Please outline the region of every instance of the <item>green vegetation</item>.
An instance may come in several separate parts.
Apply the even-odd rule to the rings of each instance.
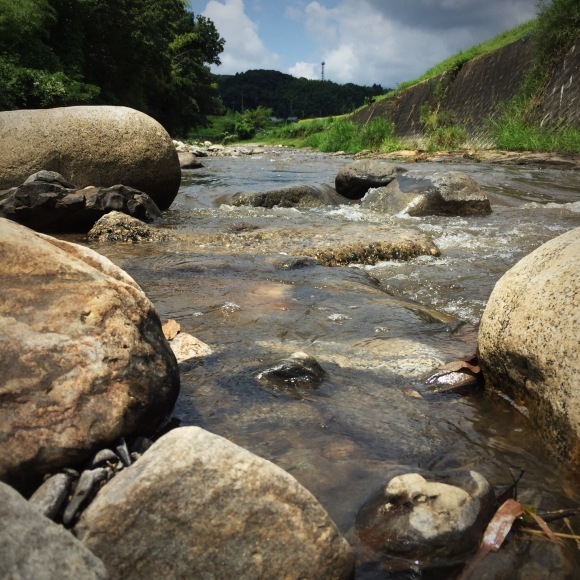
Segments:
[[[424,132],[426,139],[426,147],[430,151],[457,149],[463,145],[467,138],[466,130],[455,122],[451,112],[441,110],[439,106],[434,109],[428,103],[424,103],[421,109],[420,119],[423,126]]]
[[[504,104],[499,116],[491,125],[497,148],[514,150],[557,151],[575,153],[580,152],[580,129],[576,127],[566,127],[548,128],[540,124],[540,110],[543,100],[542,96],[555,70],[557,64],[567,52],[580,34],[580,3],[576,0],[554,0],[540,3],[538,23],[534,37],[536,45],[535,56],[532,66],[526,76],[518,94],[512,101]]]
[[[329,118],[306,120],[269,130],[266,141],[294,145],[300,147],[310,147],[325,152],[332,152],[343,151],[347,153],[355,153],[362,150],[369,149],[377,151],[388,152],[399,150],[403,148],[401,141],[393,135],[393,124],[386,119],[382,118],[376,119],[363,126],[354,123],[343,117],[336,118],[328,117]]]
[[[462,65],[472,59],[494,51],[535,32],[538,25],[538,19],[534,19],[499,34],[495,37],[489,40],[457,53],[453,55],[429,69],[422,75],[416,79],[399,84],[395,92],[402,90],[423,81],[447,72],[455,73],[460,69]]]
[[[184,134],[192,125],[204,123],[206,114],[218,111],[221,106],[209,64],[219,64],[219,56],[224,44],[211,21],[188,11],[186,0],[29,0],[0,0],[0,110],[53,107],[77,104],[100,104],[123,105],[142,110],[157,119],[171,132]]]
[[[386,92],[381,86],[376,84],[369,88],[349,83],[342,85],[329,81],[311,80],[299,78],[273,70],[250,70],[236,75],[222,75],[217,77],[220,95],[225,106],[232,111],[244,111],[248,109],[256,109],[260,106],[271,109],[274,116],[283,119],[297,117],[301,119],[332,116],[349,113],[367,101]]]

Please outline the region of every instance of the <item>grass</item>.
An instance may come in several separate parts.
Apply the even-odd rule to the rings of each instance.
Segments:
[[[309,147],[324,152],[334,152],[343,151],[347,153],[354,153],[367,149],[385,152],[395,151],[404,148],[402,142],[393,135],[393,124],[385,118],[378,118],[363,126],[357,124],[350,121],[345,117],[306,120],[297,122],[270,130],[267,134],[266,141],[301,147]]]

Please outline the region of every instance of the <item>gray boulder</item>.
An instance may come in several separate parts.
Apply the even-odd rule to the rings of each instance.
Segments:
[[[266,191],[239,192],[232,197],[231,204],[235,206],[246,206],[270,208],[277,207],[284,207],[309,208],[327,206],[336,206],[349,201],[338,194],[333,188],[327,185],[295,185]]]
[[[28,579],[43,580],[51,580],[55,578],[75,580],[81,579],[104,579],[108,577],[104,564],[70,533],[40,514],[15,490],[0,482],[0,578],[24,580]]]
[[[151,117],[130,108],[109,106],[79,106],[39,110],[24,110],[0,112],[0,190],[18,186],[31,174],[44,169],[58,172],[71,182],[82,188],[89,186],[106,187],[121,184],[147,193],[161,210],[167,209],[173,201],[178,191],[181,175],[177,153],[171,139],[163,127]]]
[[[353,200],[361,199],[369,189],[382,187],[387,185],[393,181],[397,176],[406,172],[406,169],[389,162],[379,160],[367,159],[361,159],[343,167],[341,167],[335,179],[335,187],[337,192],[347,198]]]
[[[436,473],[406,473],[392,478],[382,492],[364,506],[357,517],[357,531],[360,539],[378,553],[419,562],[427,567],[462,559],[477,547],[495,508],[495,496],[489,482],[477,472],[459,469]]]
[[[33,482],[37,476],[88,458],[92,450],[103,447],[120,437],[153,431],[161,425],[172,410],[179,390],[179,376],[176,360],[162,333],[160,322],[152,304],[133,280],[108,260],[90,249],[36,233],[11,221],[0,218],[0,384],[2,395],[0,410],[0,479],[20,488]]]
[[[525,406],[531,419],[542,436],[554,446],[560,455],[580,467],[580,351],[578,344],[580,321],[580,228],[576,228],[546,243],[521,260],[498,281],[489,299],[481,320],[478,338],[481,365],[487,384],[505,393],[513,400]]]
[[[325,371],[315,358],[303,352],[295,352],[288,357],[282,359],[265,369],[259,372],[256,377],[260,382],[268,386],[283,390],[290,391],[299,388],[313,389],[318,387],[324,379]]]
[[[150,222],[162,216],[159,209],[147,194],[124,185],[116,185],[108,188],[96,187],[89,187],[79,190],[56,172],[40,171],[27,179],[21,186],[10,190],[0,198],[0,216],[6,217],[37,231],[48,232],[87,232],[99,218],[111,211],[123,212],[140,220]]]
[[[406,213],[411,216],[440,215],[468,216],[475,215],[488,215],[491,211],[491,205],[484,191],[474,180],[464,173],[453,171],[447,172],[437,172],[429,175],[418,173],[409,173],[399,176],[387,186],[369,190],[361,202],[362,207],[390,214]]]
[[[333,579],[350,578],[353,571],[353,558],[350,547],[315,498],[284,470],[220,437],[196,427],[174,429],[161,438],[133,465],[120,473],[100,491],[74,528],[75,534],[89,549],[102,558],[113,578],[133,579],[150,578],[304,578]]]
[[[188,151],[178,151],[178,157],[181,169],[198,169],[203,167],[203,165],[197,158],[197,156]]]

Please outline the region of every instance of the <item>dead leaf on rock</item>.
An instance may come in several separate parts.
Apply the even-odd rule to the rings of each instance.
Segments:
[[[162,330],[164,335],[167,340],[171,341],[180,332],[181,328],[179,323],[173,319],[170,319],[162,324]]]

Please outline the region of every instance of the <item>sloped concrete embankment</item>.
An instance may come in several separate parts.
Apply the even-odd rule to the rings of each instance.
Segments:
[[[365,124],[376,118],[386,117],[393,121],[397,136],[421,143],[424,137],[420,116],[422,106],[426,103],[433,109],[450,113],[455,123],[465,127],[473,143],[481,146],[487,144],[487,124],[498,114],[498,105],[513,98],[532,62],[534,51],[534,41],[521,39],[493,52],[468,61],[456,71],[447,72],[417,84],[396,94],[392,98],[384,99],[356,112],[351,119],[360,124]],[[558,67],[546,91],[542,112],[542,124],[554,126],[580,123],[580,84],[578,80],[580,68],[580,37]]]

